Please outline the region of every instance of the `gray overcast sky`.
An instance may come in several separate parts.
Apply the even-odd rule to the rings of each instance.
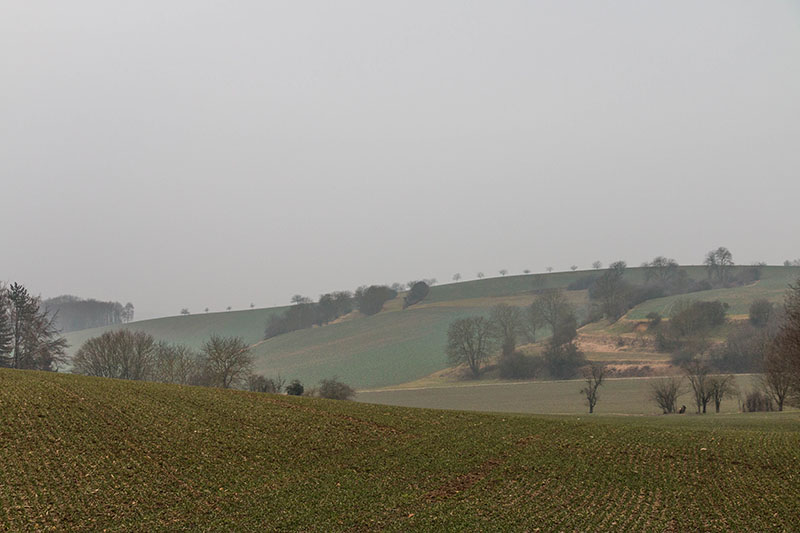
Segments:
[[[634,265],[661,253],[694,264],[712,247],[728,245],[738,263],[800,258],[800,1],[546,2],[521,1],[317,2],[103,1],[37,2],[6,0],[0,9],[0,174],[2,188],[0,279],[20,281],[44,296],[65,294],[135,302],[139,319],[190,309],[283,305],[294,292],[309,295],[371,283],[486,273],[557,268],[623,259]]]

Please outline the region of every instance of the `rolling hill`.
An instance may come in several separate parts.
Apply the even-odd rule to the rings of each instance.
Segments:
[[[420,379],[446,367],[443,350],[448,325],[457,318],[472,314],[488,314],[492,306],[501,303],[528,305],[535,299],[535,292],[545,288],[566,287],[594,272],[578,271],[493,278],[435,286],[423,302],[403,311],[400,298],[387,303],[382,313],[367,318],[356,313],[346,319],[326,326],[297,331],[262,341],[264,327],[269,316],[286,308],[262,309],[172,317],[131,323],[121,327],[143,330],[159,339],[182,343],[198,348],[212,333],[241,336],[252,345],[258,371],[270,376],[278,375],[312,384],[326,377],[336,376],[358,388],[371,388],[396,385]],[[679,298],[720,299],[729,303],[733,314],[746,313],[747,307],[754,299],[763,297],[781,303],[786,286],[800,275],[800,267],[764,267],[761,280],[749,286],[700,292],[648,301],[630,311],[628,317],[633,320],[642,318],[653,309],[664,312]],[[96,328],[67,334],[73,352],[87,339],[111,328]],[[574,290],[566,293],[580,313],[585,313],[588,303],[587,290]],[[632,282],[641,282],[644,278],[643,268],[628,268],[625,278]],[[683,267],[692,279],[704,279],[706,274],[704,267]]]
[[[462,531],[466,530],[527,531],[787,531],[800,529],[800,420],[797,413],[636,417],[543,417],[439,411],[309,399],[205,388],[122,381],[60,374],[0,369],[1,530],[140,531]]]

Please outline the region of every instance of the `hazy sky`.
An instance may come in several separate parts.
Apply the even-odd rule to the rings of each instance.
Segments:
[[[309,295],[371,283],[485,273],[535,271],[623,259],[634,265],[663,253],[683,263],[698,263],[713,246],[728,245],[738,263],[800,258],[800,1],[547,2],[521,1],[319,2],[104,1],[4,1],[0,9],[0,224],[3,229],[0,280],[20,281],[46,297],[65,293],[135,303],[140,318],[193,310],[284,304],[295,292]]]

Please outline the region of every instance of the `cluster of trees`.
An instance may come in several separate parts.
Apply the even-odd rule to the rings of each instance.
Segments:
[[[0,366],[18,369],[29,369],[54,371],[66,362],[66,340],[62,337],[56,323],[56,315],[48,310],[38,297],[32,296],[25,287],[17,283],[13,283],[9,286],[0,284]]]
[[[719,301],[695,301],[687,299],[683,299],[676,302],[670,310],[669,321],[665,323],[661,321],[660,314],[652,313],[647,316],[651,322],[651,328],[656,328],[655,337],[656,349],[662,352],[670,352],[679,353],[687,351],[701,351],[706,345],[706,335],[710,329],[725,323],[728,305]]]
[[[424,281],[419,281],[410,285],[408,292],[404,297],[403,308],[404,309],[422,301],[428,294],[430,290],[430,287],[428,283]]]
[[[294,380],[287,385],[284,379],[279,376],[272,378],[253,373],[253,358],[247,343],[241,338],[212,335],[197,352],[183,345],[156,341],[154,337],[144,332],[123,329],[104,333],[85,342],[73,358],[73,372],[90,376],[225,388],[245,388],[255,392],[313,396],[332,399],[351,399],[356,391],[336,378],[322,380],[317,388],[307,390],[299,380]]]
[[[763,369],[763,362],[768,349],[778,333],[781,324],[784,320],[783,311],[766,300],[760,299],[753,302],[749,308],[749,321],[733,324],[723,343],[712,345],[708,352],[713,365],[718,370],[740,373],[760,373]],[[700,346],[698,351],[704,351],[703,340],[693,343]]]
[[[573,377],[586,362],[585,355],[577,348],[577,316],[561,289],[544,290],[528,308],[521,308],[504,304],[497,305],[492,310],[490,317],[476,316],[458,319],[449,325],[446,352],[450,365],[467,365],[474,377],[480,376],[487,359],[499,348],[500,352],[499,370],[503,378],[533,378],[543,369],[551,376],[558,379]],[[548,328],[552,333],[542,356],[528,356],[516,351],[518,340],[525,336],[529,342],[534,342],[543,328]]]
[[[427,278],[419,280],[414,280],[404,283],[399,283],[395,282],[390,285],[390,288],[398,293],[403,291],[412,289],[414,285],[421,282],[425,283],[428,287],[432,287],[438,283],[438,280],[435,278]],[[460,273],[459,278],[460,280]]]
[[[663,256],[659,256],[641,265],[644,270],[644,283],[634,284],[628,281],[625,277],[627,266],[623,260],[614,262],[600,274],[593,273],[574,281],[568,286],[568,290],[588,290],[592,305],[589,316],[589,321],[595,321],[605,317],[613,323],[635,306],[647,300],[673,295],[690,293],[720,287],[729,287],[753,282],[760,278],[760,265],[734,270],[733,256],[727,248],[721,247],[706,254],[705,264],[708,274],[707,279],[698,281],[690,278],[688,274],[675,260]],[[594,265],[596,270],[600,270],[601,264],[597,261]]]
[[[785,260],[783,264],[788,267],[792,266],[796,267],[800,267],[800,259],[797,259],[793,260]]]
[[[49,309],[55,317],[55,324],[61,331],[65,332],[130,322],[134,319],[135,308],[133,304],[129,302],[123,305],[119,302],[105,301],[100,301],[93,299],[84,299],[69,295],[64,295],[54,298],[48,299],[43,302],[45,308]]]
[[[107,332],[86,341],[73,357],[73,372],[86,375],[122,379],[152,381],[188,385],[199,385],[232,388],[242,386],[247,380],[252,370],[252,357],[249,352],[249,346],[241,338],[212,335],[197,352],[183,345],[155,341],[154,337],[144,332],[121,329]]]
[[[318,301],[314,302],[309,298],[296,294],[292,299],[292,305],[283,313],[271,316],[265,328],[265,339],[269,339],[278,335],[311,327],[325,325],[338,318],[347,314],[356,309],[366,315],[374,315],[381,311],[386,302],[397,297],[397,291],[385,285],[360,286],[354,293],[347,291],[340,291],[321,295]],[[414,288],[421,284],[428,287],[424,282],[416,282]]]
[[[285,312],[271,316],[267,323],[265,331],[265,340],[278,335],[311,327],[315,325],[324,325],[352,311],[356,302],[352,293],[345,291],[340,291],[321,295],[317,303],[306,297],[299,295],[293,296],[291,305]]]
[[[713,402],[717,413],[723,399],[736,393],[733,376],[721,374],[724,370],[745,371],[757,371],[761,373],[759,389],[748,394],[744,406],[744,410],[782,410],[787,403],[800,404],[800,283],[790,286],[782,313],[764,299],[751,303],[748,323],[730,335],[724,345],[688,357],[679,362],[689,383],[688,391],[692,392],[698,413],[705,413],[708,405]],[[653,382],[653,398],[666,414],[676,412],[677,397],[684,392],[681,378],[672,377]],[[719,316],[719,310],[703,313],[706,318]]]

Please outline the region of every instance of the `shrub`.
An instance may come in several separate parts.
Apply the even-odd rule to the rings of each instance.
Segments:
[[[558,379],[568,379],[576,376],[579,369],[587,364],[585,356],[577,347],[574,343],[559,345],[550,345],[544,354],[544,363],[551,377]]]
[[[584,276],[568,284],[567,289],[569,291],[585,290],[591,288],[595,282],[598,276],[592,275],[587,275],[589,276]]]
[[[772,400],[769,396],[760,391],[756,390],[747,394],[746,399],[742,407],[744,412],[767,412],[775,410]]]
[[[262,375],[253,374],[248,379],[248,387],[249,391],[266,393],[279,394],[283,391],[285,380],[279,376],[276,378],[267,378]]]
[[[666,352],[670,352],[676,349],[679,344],[678,342],[664,334],[664,332],[658,331],[655,337],[655,346],[657,351],[662,353]]]
[[[687,350],[677,350],[672,354],[671,359],[671,364],[678,367],[683,366],[693,360],[695,356],[691,351]]]
[[[702,301],[692,302],[683,300],[677,303],[672,312],[670,318],[670,328],[675,336],[680,337],[686,337],[708,329],[712,327],[724,324],[728,305],[719,301]]]
[[[428,295],[430,288],[426,282],[422,281],[418,281],[412,285],[404,299],[403,307],[404,309],[421,301]]]
[[[749,320],[752,325],[760,328],[765,326],[768,324],[773,312],[773,306],[767,299],[757,299],[749,306]]]
[[[304,387],[300,381],[295,378],[286,388],[286,393],[295,396],[299,396],[303,395],[304,391]]]
[[[385,302],[395,298],[398,293],[387,286],[372,285],[368,287],[361,287],[356,290],[355,297],[357,306],[360,312],[368,316],[376,314],[381,311]]]
[[[723,371],[741,373],[758,373],[762,371],[762,362],[767,348],[771,342],[772,334],[765,328],[759,329],[747,323],[743,323],[732,330],[728,335],[724,343],[719,345],[715,346],[711,354],[714,367]]]
[[[649,327],[655,327],[659,325],[661,323],[662,317],[659,312],[651,312],[646,315],[646,317],[650,322]]]
[[[354,389],[348,385],[340,381],[335,377],[331,378],[325,379],[320,382],[317,392],[319,397],[327,399],[340,400],[348,400],[355,396],[356,393]]]
[[[535,379],[539,374],[543,365],[541,357],[527,356],[519,352],[514,352],[511,354],[502,358],[499,363],[499,374],[502,379]]]

